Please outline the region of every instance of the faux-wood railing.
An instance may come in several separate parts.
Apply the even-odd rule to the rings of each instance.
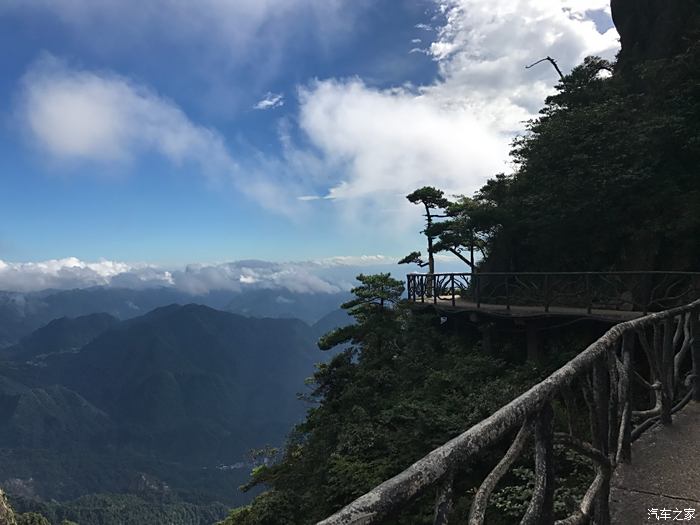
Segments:
[[[534,462],[535,482],[532,497],[520,523],[531,525],[570,525],[594,522],[601,525],[609,524],[609,500],[611,476],[618,464],[631,461],[634,440],[657,421],[670,426],[673,415],[692,399],[700,402],[700,328],[699,324],[700,304],[699,300],[689,304],[617,324],[564,366],[486,419],[429,453],[402,472],[374,488],[319,524],[324,525],[375,524],[405,509],[418,497],[432,490],[435,494],[434,525],[445,525],[452,510],[454,481],[461,469],[492,451],[517,431],[510,447],[475,493],[467,520],[470,525],[484,524],[489,499],[498,482],[522,454],[530,440],[534,440]],[[592,461],[595,476],[575,512],[564,519],[554,521],[553,513],[555,480],[553,476],[554,444],[561,445]],[[569,431],[555,432],[552,406],[556,403],[566,414]],[[588,428],[582,438],[573,429],[581,413],[585,414]],[[575,408],[578,394],[586,402]],[[648,403],[642,402],[648,393]]]

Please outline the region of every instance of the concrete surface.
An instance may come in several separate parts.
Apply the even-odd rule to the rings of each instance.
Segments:
[[[691,402],[682,410],[674,415],[672,426],[667,427],[657,424],[642,435],[632,446],[632,464],[618,466],[612,480],[610,501],[612,525],[636,525],[656,523],[680,523],[700,525],[700,403]],[[693,513],[686,513],[685,509],[693,509]]]

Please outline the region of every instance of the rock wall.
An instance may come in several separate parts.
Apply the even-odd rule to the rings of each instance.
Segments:
[[[669,57],[684,51],[693,43],[697,41],[700,34],[700,0],[611,0],[613,20],[620,36],[622,48],[619,59],[621,65],[632,62]]]

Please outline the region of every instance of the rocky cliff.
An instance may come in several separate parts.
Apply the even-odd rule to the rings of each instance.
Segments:
[[[613,20],[620,35],[622,48],[619,58],[619,63],[623,67],[629,63],[652,59],[666,58],[682,52],[698,40],[700,33],[700,0],[611,0]]]

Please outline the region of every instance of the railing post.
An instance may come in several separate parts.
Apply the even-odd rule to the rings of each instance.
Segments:
[[[544,279],[544,299],[545,305],[544,303],[545,312],[549,312],[549,274],[545,274]]]
[[[437,278],[435,274],[432,274],[432,280],[431,278],[432,283],[433,301],[434,304],[437,304],[437,302],[439,291],[437,288]]]
[[[592,415],[597,419],[595,427],[598,435],[592,435],[592,443],[606,458],[609,453],[608,440],[610,420],[609,421],[610,384],[607,367],[607,360],[599,359],[593,367],[593,395],[596,414]],[[610,473],[608,472],[596,496],[594,518],[593,522],[597,525],[610,525],[609,499],[610,491]]]
[[[592,293],[590,279],[590,274],[586,273],[585,278],[586,293],[587,303],[587,313],[590,315],[592,312]]]
[[[551,525],[554,521],[553,511],[554,495],[553,450],[554,437],[553,432],[553,411],[551,405],[548,401],[539,412],[535,430],[535,480],[532,498],[520,525]]]
[[[408,273],[407,278],[407,296],[409,301],[412,301],[412,275]]]
[[[452,305],[454,308],[456,304],[455,295],[455,278],[454,274],[451,274],[451,284],[450,282],[451,290],[451,299]]]
[[[509,275],[505,275],[505,283],[506,303],[506,310],[510,312],[510,305],[509,284]]]
[[[453,475],[449,473],[439,486],[437,493],[434,512],[434,516],[433,525],[447,525],[450,513],[451,513],[453,505]]]
[[[688,313],[691,315],[691,324],[690,324],[692,343],[691,345],[693,382],[692,386],[693,390],[693,400],[700,402],[700,324],[698,320],[698,310],[692,310]]]
[[[619,462],[631,463],[631,432],[632,428],[631,419],[632,408],[631,399],[631,378],[633,373],[632,362],[632,353],[635,340],[635,333],[629,330],[623,334],[622,353],[622,372],[620,382],[619,397],[619,401],[621,409],[619,441],[616,460]]]
[[[420,287],[421,295],[421,303],[425,303],[425,299],[427,284],[427,276],[426,274],[422,274],[421,276],[420,274],[420,280],[422,284],[421,289]]]
[[[667,425],[672,425],[672,410],[674,386],[673,385],[674,363],[673,334],[673,318],[668,318],[664,320],[663,329],[663,341],[661,351],[661,395],[661,415],[660,419],[662,424]]]
[[[474,274],[474,277],[476,281],[476,300],[477,308],[480,308],[481,304],[481,281],[479,275],[480,274]]]
[[[646,278],[643,278],[643,282],[646,284],[647,288],[645,291],[645,303],[643,309],[643,315],[647,315],[652,302],[653,288],[653,283],[654,275],[647,275]]]

